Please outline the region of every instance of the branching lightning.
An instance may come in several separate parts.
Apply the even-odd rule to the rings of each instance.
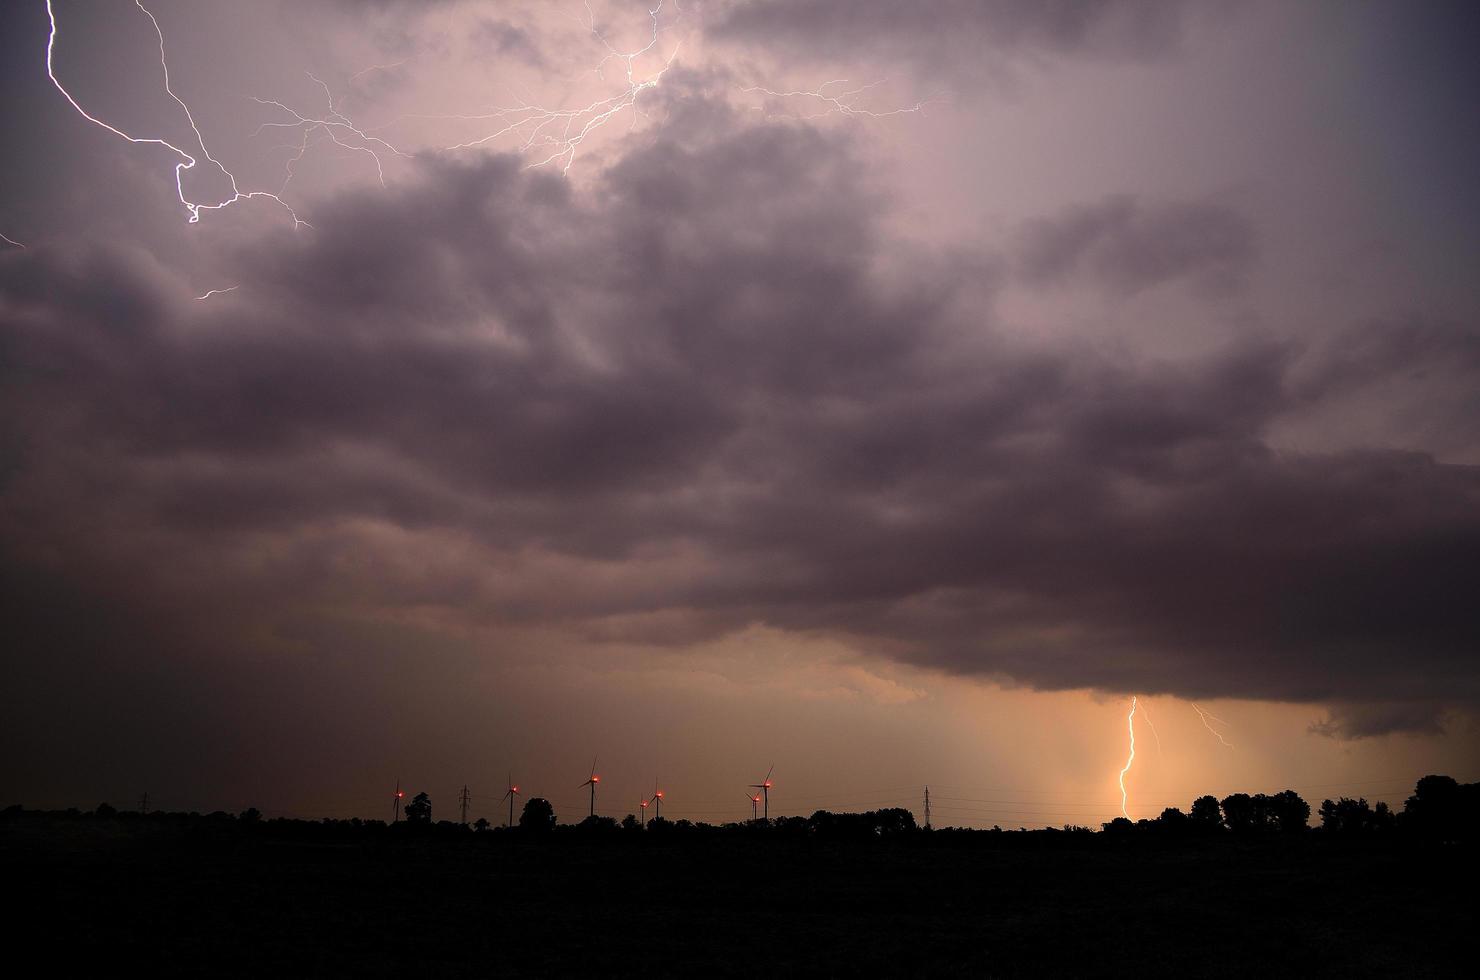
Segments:
[[[306,116],[279,101],[253,97],[254,103],[279,109],[291,116],[291,121],[262,123],[253,135],[258,135],[267,129],[292,129],[300,131],[300,140],[296,147],[296,154],[286,163],[286,174],[278,193],[283,194],[293,177],[295,165],[303,159],[315,135],[320,134],[339,147],[368,155],[374,163],[381,187],[385,186],[385,167],[381,151],[403,157],[411,156],[383,139],[369,134],[355,125],[342,111],[327,84],[309,71],[307,76],[324,90],[328,110],[325,116]],[[357,142],[347,142],[349,137],[355,138]]]
[[[1223,746],[1232,749],[1233,745],[1227,741],[1221,733],[1210,724],[1210,720],[1226,727],[1228,723],[1214,716],[1200,708],[1196,703],[1190,703],[1198,714],[1205,728],[1213,734]]]
[[[307,76],[324,92],[324,108],[304,112],[279,99],[253,98],[254,102],[282,115],[258,125],[254,137],[270,130],[292,134],[282,182],[275,190],[242,190],[236,175],[211,153],[191,107],[173,88],[162,25],[142,0],[132,1],[155,30],[165,92],[183,112],[197,145],[188,149],[161,136],[135,135],[87,111],[55,70],[55,48],[60,30],[53,0],[45,0],[49,26],[46,51],[46,71],[53,86],[82,118],[132,144],[160,146],[175,155],[174,180],[177,197],[192,225],[200,222],[203,214],[256,198],[271,201],[287,213],[295,228],[308,224],[284,198],[299,166],[314,145],[328,143],[368,158],[382,187],[387,183],[387,162],[392,158],[412,158],[428,153],[453,153],[505,140],[527,158],[526,168],[556,166],[567,174],[590,137],[608,124],[630,113],[633,127],[645,115],[640,100],[661,84],[679,56],[681,40],[669,46],[663,39],[682,15],[675,0],[658,0],[647,12],[650,27],[640,45],[631,51],[618,48],[599,25],[589,0],[585,0],[585,19],[575,18],[603,50],[591,73],[603,83],[616,81],[616,90],[584,104],[551,106],[524,99],[474,114],[405,115],[375,128],[354,121],[326,82],[311,72]],[[755,85],[741,91],[775,100],[804,99],[817,103],[820,111],[802,118],[832,115],[881,118],[922,111],[933,99],[893,108],[870,109],[861,103],[882,81],[848,88],[845,80],[832,80],[811,91],[780,91]],[[488,124],[480,135],[445,145],[402,149],[382,133],[406,118]],[[201,158],[221,172],[231,191],[219,199],[198,199],[186,191],[186,173],[195,171]],[[373,72],[392,70],[407,61],[371,65],[349,76],[350,84]],[[207,290],[194,298],[201,301],[241,288],[237,284]],[[18,249],[27,246],[1,234],[0,240]]]
[[[1152,732],[1157,748],[1158,760],[1161,756],[1162,752],[1162,748],[1158,733],[1149,710],[1149,704],[1139,706],[1142,713],[1148,726]]]
[[[1130,711],[1127,717],[1129,736],[1129,754],[1126,762],[1119,774],[1119,783],[1122,800],[1122,815],[1129,820],[1127,806],[1127,791],[1125,785],[1125,777],[1132,767],[1135,757],[1135,741],[1134,718],[1137,707],[1137,698],[1133,696]]]
[[[882,79],[851,89],[829,92],[832,87],[849,84],[847,79],[835,79],[824,83],[814,90],[778,91],[761,86],[749,86],[739,89],[743,94],[759,94],[774,99],[805,99],[817,104],[819,110],[796,117],[805,120],[810,120],[835,115],[855,117],[882,118],[920,112],[928,105],[941,101],[933,97],[908,105],[881,110],[869,109],[860,105],[860,98],[883,83]],[[767,109],[767,115],[778,115],[773,111]]]
[[[230,197],[216,202],[197,202],[188,197],[183,185],[185,172],[194,169],[198,162],[195,156],[163,138],[134,136],[88,113],[57,77],[54,66],[54,50],[58,28],[52,0],[45,0],[50,26],[46,55],[47,73],[52,83],[77,112],[90,122],[132,143],[161,145],[180,157],[174,168],[177,197],[189,214],[189,223],[198,223],[203,212],[221,210],[241,201],[259,198],[273,201],[284,209],[292,219],[295,227],[306,224],[278,195],[263,191],[241,191],[235,176],[211,154],[189,107],[174,91],[170,82],[163,32],[157,20],[140,0],[134,0],[135,5],[149,18],[158,38],[160,63],[163,70],[165,91],[183,110],[205,159],[217,167],[230,183],[232,193]]]
[[[550,108],[522,100],[514,105],[495,107],[482,114],[429,116],[418,117],[466,121],[491,121],[496,125],[492,131],[468,140],[442,147],[443,153],[481,146],[505,137],[513,137],[520,152],[535,154],[528,167],[535,168],[558,162],[563,173],[569,171],[581,146],[591,134],[627,110],[631,110],[635,119],[642,114],[637,102],[643,94],[657,87],[676,60],[681,46],[676,43],[653,74],[638,80],[637,61],[658,50],[662,35],[668,29],[661,24],[664,0],[648,11],[652,30],[645,45],[633,51],[618,51],[599,28],[589,2],[585,5],[588,16],[587,30],[605,49],[605,54],[591,72],[605,82],[609,63],[620,63],[625,86],[616,93],[577,107]]]

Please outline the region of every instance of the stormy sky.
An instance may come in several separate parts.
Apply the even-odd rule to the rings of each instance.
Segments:
[[[914,802],[925,782],[944,789],[937,822],[1003,826],[1096,822],[1117,811],[1131,695],[1158,726],[1128,778],[1132,816],[1232,789],[1396,798],[1424,771],[1478,774],[1480,517],[1480,89],[1474,4],[719,0],[647,3],[154,2],[54,0],[53,73],[81,109],[141,143],[85,119],[47,75],[48,6],[38,0],[4,7],[0,241],[0,571],[4,634],[0,764],[8,803],[89,806],[149,792],[164,806],[383,817],[396,778],[449,808],[463,782],[492,818],[508,770],[575,819],[592,754],[602,756],[604,811],[620,816],[663,779],[673,815],[720,821],[749,815],[742,788],[776,764],[779,812]],[[1217,716],[1224,746],[1192,704]]]

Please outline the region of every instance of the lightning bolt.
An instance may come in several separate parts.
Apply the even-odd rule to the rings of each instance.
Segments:
[[[528,156],[527,168],[554,166],[568,174],[591,135],[630,112],[633,127],[644,114],[640,103],[645,94],[657,88],[677,61],[681,40],[665,52],[663,38],[683,16],[674,0],[660,0],[646,12],[650,26],[644,43],[630,51],[617,48],[598,25],[590,0],[586,0],[583,27],[604,51],[590,72],[604,83],[617,76],[618,89],[580,105],[550,107],[524,99],[477,114],[404,115],[378,127],[363,127],[352,119],[326,83],[312,72],[306,74],[324,92],[325,106],[321,111],[301,111],[279,99],[253,98],[257,104],[283,114],[283,118],[260,123],[253,136],[269,131],[293,132],[297,138],[284,146],[293,152],[285,162],[283,180],[276,190],[242,190],[235,175],[211,153],[191,108],[173,88],[162,26],[142,0],[132,2],[149,20],[156,34],[165,92],[181,108],[199,146],[199,156],[220,171],[229,183],[231,194],[218,200],[195,200],[185,191],[185,174],[198,166],[198,155],[162,137],[134,135],[88,112],[57,75],[54,56],[59,27],[52,0],[45,0],[49,24],[46,55],[47,75],[56,89],[82,118],[130,143],[161,146],[177,156],[173,172],[177,197],[193,225],[206,213],[260,197],[283,208],[296,227],[308,225],[284,198],[298,167],[314,145],[327,142],[370,159],[382,187],[387,183],[387,157],[412,158],[426,152],[451,153],[509,139],[518,153]],[[782,91],[754,86],[741,91],[774,99],[809,99],[821,105],[820,115],[881,118],[920,111],[935,99],[888,109],[870,109],[861,100],[882,81],[846,89],[846,80],[832,80],[811,91]],[[470,139],[425,149],[404,150],[379,133],[407,118],[492,123],[485,132]],[[367,67],[350,76],[351,83],[372,72],[389,70],[405,64],[406,60]],[[197,299],[205,299],[238,287],[209,290]],[[658,66],[644,74],[640,66],[657,58]],[[5,238],[13,246],[24,247],[21,243]]]
[[[360,78],[373,72],[382,71],[386,71],[406,65],[409,59],[404,59],[392,63],[372,65],[355,73],[349,77],[348,81],[352,84]]]
[[[934,96],[910,105],[896,107],[884,110],[873,110],[859,105],[860,97],[884,83],[882,79],[851,89],[831,93],[827,90],[833,86],[849,84],[847,79],[835,79],[824,83],[814,90],[779,91],[761,86],[749,86],[739,89],[743,94],[761,94],[773,100],[792,100],[805,99],[820,104],[818,111],[795,117],[805,121],[835,115],[850,117],[882,118],[920,112],[928,105],[942,101]],[[780,115],[767,106],[766,111],[768,116]]]
[[[1162,753],[1162,748],[1158,732],[1149,711],[1149,701],[1148,704],[1141,706],[1141,711],[1144,716],[1148,726],[1152,732],[1157,746],[1158,758],[1160,758]]]
[[[1127,791],[1125,785],[1125,777],[1132,767],[1135,757],[1135,742],[1134,719],[1137,707],[1137,698],[1133,696],[1130,711],[1127,717],[1129,736],[1129,754],[1126,762],[1119,774],[1119,783],[1122,800],[1122,815],[1129,820],[1127,806]]]
[[[221,210],[241,201],[259,198],[273,201],[283,208],[293,220],[295,228],[306,223],[277,195],[263,191],[242,192],[235,176],[211,154],[189,107],[172,89],[166,56],[164,35],[156,18],[144,5],[142,0],[134,0],[135,6],[148,17],[158,37],[160,62],[164,75],[164,90],[183,110],[205,159],[217,167],[230,183],[232,194],[229,198],[212,203],[204,203],[191,200],[183,189],[184,172],[194,169],[198,162],[195,156],[165,139],[153,137],[136,137],[88,113],[57,77],[54,64],[54,48],[59,28],[51,0],[45,0],[50,27],[46,55],[47,73],[54,86],[81,116],[96,125],[134,144],[152,144],[165,147],[180,158],[174,169],[177,196],[189,215],[189,223],[198,223],[203,212]]]
[[[662,26],[663,0],[648,12],[652,30],[647,43],[636,50],[625,52],[616,49],[598,27],[589,1],[584,5],[588,15],[587,30],[607,51],[592,72],[605,82],[608,63],[615,61],[621,64],[625,87],[615,94],[596,99],[586,105],[568,108],[549,108],[523,101],[510,106],[493,108],[485,114],[424,117],[470,121],[491,120],[498,127],[482,136],[440,148],[445,153],[484,145],[507,136],[515,137],[518,151],[537,155],[526,167],[535,168],[558,162],[563,173],[568,173],[581,146],[591,134],[622,113],[631,110],[635,118],[642,113],[637,102],[643,94],[657,87],[676,60],[681,45],[676,43],[654,75],[638,80],[636,62],[658,49],[662,34],[669,29]]]
[[[1210,724],[1210,720],[1226,727],[1228,723],[1214,716],[1200,708],[1197,704],[1190,701],[1191,705],[1198,714],[1205,728],[1213,734],[1223,746],[1232,749],[1233,747],[1224,737],[1221,733]]]
[[[12,246],[22,249],[28,248],[27,246],[10,238],[2,233],[0,233],[0,239]]]
[[[291,121],[262,123],[254,133],[254,137],[269,129],[294,129],[299,131],[300,139],[296,154],[286,163],[286,175],[278,193],[285,193],[288,183],[293,179],[295,165],[303,159],[314,136],[319,133],[336,145],[349,150],[366,154],[373,160],[381,186],[386,187],[384,162],[378,149],[403,158],[411,156],[385,140],[357,127],[343,112],[326,83],[311,72],[306,75],[324,91],[328,109],[325,116],[306,116],[279,101],[254,97],[253,101],[261,105],[277,108],[291,116]],[[357,142],[346,141],[352,136]]]
[[[201,295],[194,298],[199,301],[207,300],[214,296],[231,292],[240,288],[239,283],[228,287],[216,289],[212,289]]]

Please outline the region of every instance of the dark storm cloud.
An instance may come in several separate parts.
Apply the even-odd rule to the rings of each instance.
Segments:
[[[1086,54],[1118,58],[1145,58],[1160,55],[1178,43],[1184,12],[1182,3],[1157,0],[1046,0],[1034,4],[989,0],[927,0],[905,4],[890,0],[735,0],[722,6],[707,30],[710,36],[841,60],[902,63],[923,77],[975,77],[1003,70],[993,59],[1009,54],[1040,55]]]
[[[1204,203],[1145,204],[1132,197],[1115,196],[1097,204],[1070,208],[1059,215],[1034,221],[1022,233],[1017,258],[1020,274],[1034,285],[1057,284],[1082,274],[1090,276],[1108,291],[1129,295],[1175,279],[1189,279],[1206,289],[1223,292],[1243,283],[1256,255],[1253,229],[1247,220],[1231,208]]]
[[[1327,716],[1309,727],[1311,733],[1342,740],[1350,740],[1384,735],[1396,732],[1426,735],[1443,734],[1444,728],[1431,703],[1384,702],[1375,704],[1333,705]]]
[[[509,159],[426,163],[415,182],[346,196],[314,215],[318,232],[277,236],[237,256],[243,289],[207,306],[181,298],[162,269],[121,249],[0,255],[0,447],[5,581],[47,581],[46,616],[82,615],[103,594],[128,607],[131,642],[204,634],[284,637],[309,607],[433,610],[455,622],[560,624],[601,636],[673,641],[759,623],[836,634],[898,659],[1042,687],[1340,702],[1369,720],[1331,729],[1347,736],[1428,725],[1446,705],[1476,703],[1473,654],[1480,636],[1466,584],[1480,578],[1480,471],[1411,453],[1282,454],[1268,444],[1270,425],[1381,376],[1383,356],[1246,341],[1176,364],[1113,360],[1082,346],[1024,347],[997,335],[976,264],[909,253],[885,238],[883,199],[842,137],[795,125],[742,124],[694,93],[665,106],[691,123],[636,137],[587,192]],[[1082,268],[1123,289],[1238,269],[1252,248],[1237,217],[1217,209],[1118,202],[1048,221],[1030,267],[1051,278]],[[575,571],[537,577],[541,561],[619,571],[585,583]],[[1156,236],[1172,235],[1197,262],[1159,252]],[[1438,354],[1456,337],[1392,341]],[[36,617],[10,593],[8,619]],[[675,71],[674,90],[702,84]]]

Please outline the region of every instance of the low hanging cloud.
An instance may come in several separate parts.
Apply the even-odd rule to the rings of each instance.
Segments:
[[[1250,223],[1234,209],[1214,204],[1183,202],[1149,205],[1128,196],[1115,196],[1093,205],[1073,207],[1057,215],[1032,221],[1021,233],[1017,256],[1018,271],[1025,281],[1036,286],[1055,285],[1086,276],[1107,292],[1128,295],[1175,280],[1187,280],[1210,292],[1226,292],[1243,285],[1256,256],[1255,237]]]
[[[1080,345],[1029,346],[1000,333],[977,267],[961,258],[916,254],[887,236],[887,207],[845,136],[799,125],[741,122],[678,72],[665,110],[708,123],[639,133],[587,189],[500,156],[473,162],[423,161],[414,181],[345,195],[318,211],[315,233],[285,234],[236,253],[243,288],[206,306],[183,297],[166,272],[126,248],[36,249],[1,261],[0,556],[17,634],[56,646],[55,623],[73,618],[78,662],[101,656],[84,623],[102,595],[127,618],[130,649],[187,644],[181,637],[232,636],[235,657],[258,637],[306,637],[306,610],[447,632],[542,626],[601,642],[684,644],[757,625],[836,638],[883,658],[1040,687],[1363,705],[1360,725],[1333,721],[1333,735],[1428,729],[1446,707],[1477,704],[1472,658],[1480,635],[1466,583],[1480,579],[1480,471],[1407,451],[1286,454],[1267,439],[1272,425],[1316,408],[1348,373],[1368,385],[1380,365],[1251,338],[1177,364],[1115,359]],[[1235,275],[1253,249],[1236,215],[1218,209],[1117,200],[1044,223],[1023,253],[1023,273],[1043,284],[1085,272],[1126,293],[1181,277]],[[1209,247],[1157,251],[1161,234]]]

